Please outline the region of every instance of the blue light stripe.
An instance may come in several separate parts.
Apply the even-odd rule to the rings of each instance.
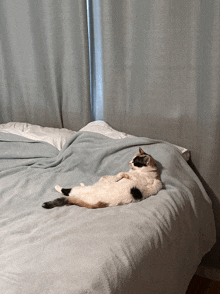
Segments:
[[[102,52],[101,33],[100,10],[100,5],[99,0],[87,0],[87,16],[88,28],[89,48],[90,70],[90,92],[91,114],[91,120],[103,120],[103,87],[102,64]]]

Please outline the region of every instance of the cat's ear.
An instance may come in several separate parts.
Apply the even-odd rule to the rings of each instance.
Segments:
[[[146,154],[142,149],[140,146],[139,149],[140,154]]]

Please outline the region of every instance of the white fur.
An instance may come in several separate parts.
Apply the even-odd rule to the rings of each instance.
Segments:
[[[156,166],[153,167],[148,165],[148,166],[139,167],[133,166],[132,161],[128,164],[132,167],[128,172],[122,172],[114,176],[105,176],[101,178],[98,182],[91,186],[86,186],[81,183],[81,186],[73,187],[69,195],[69,200],[72,197],[82,200],[87,203],[93,205],[102,202],[108,204],[108,206],[116,206],[122,204],[126,204],[135,201],[130,192],[131,188],[135,187],[139,189],[143,195],[143,199],[158,193],[162,188],[162,184],[158,176],[158,172]],[[55,186],[55,188],[58,192],[62,193],[60,186]]]
[[[59,193],[63,193],[61,191],[62,188],[58,185],[56,185],[55,188],[55,190],[59,192]]]

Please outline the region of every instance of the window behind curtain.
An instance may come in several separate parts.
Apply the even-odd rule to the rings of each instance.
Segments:
[[[90,92],[91,112],[91,120],[103,120],[103,91],[102,68],[102,51],[101,36],[100,13],[100,9],[99,0],[87,0],[87,13],[88,29],[89,47],[90,69]]]

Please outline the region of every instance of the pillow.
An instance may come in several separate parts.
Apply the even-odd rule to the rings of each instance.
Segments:
[[[88,124],[79,130],[80,131],[86,131],[99,133],[104,135],[110,138],[115,139],[121,139],[131,137],[135,137],[135,136],[127,134],[126,133],[117,131],[108,125],[106,122],[102,121],[95,121],[88,123]]]
[[[109,126],[106,122],[102,121],[95,121],[88,123],[86,126],[79,130],[80,131],[86,131],[99,133],[109,137],[113,139],[119,139],[135,137],[135,136],[127,134],[123,132],[120,132],[116,130]],[[171,144],[177,148],[185,160],[188,161],[190,158],[190,151],[187,149],[186,148]]]
[[[5,124],[0,124],[0,131],[6,133],[10,133],[28,138],[34,140],[47,142],[55,147],[59,150],[61,150],[66,141],[70,139],[76,132],[64,128],[60,129],[59,128],[43,127],[26,123],[14,122],[10,122]]]
[[[18,135],[34,140],[47,142],[55,147],[60,151],[64,145],[76,132],[68,129],[62,128],[42,127],[37,125],[33,125],[28,123],[11,122],[4,124],[0,124],[0,132],[10,133]],[[78,131],[83,131],[94,132],[102,134],[113,139],[121,139],[135,137],[135,136],[127,134],[123,132],[118,131],[109,126],[106,122],[102,121],[94,121],[89,123]],[[186,148],[174,145],[179,151],[185,160],[188,161],[190,158],[190,151]]]

